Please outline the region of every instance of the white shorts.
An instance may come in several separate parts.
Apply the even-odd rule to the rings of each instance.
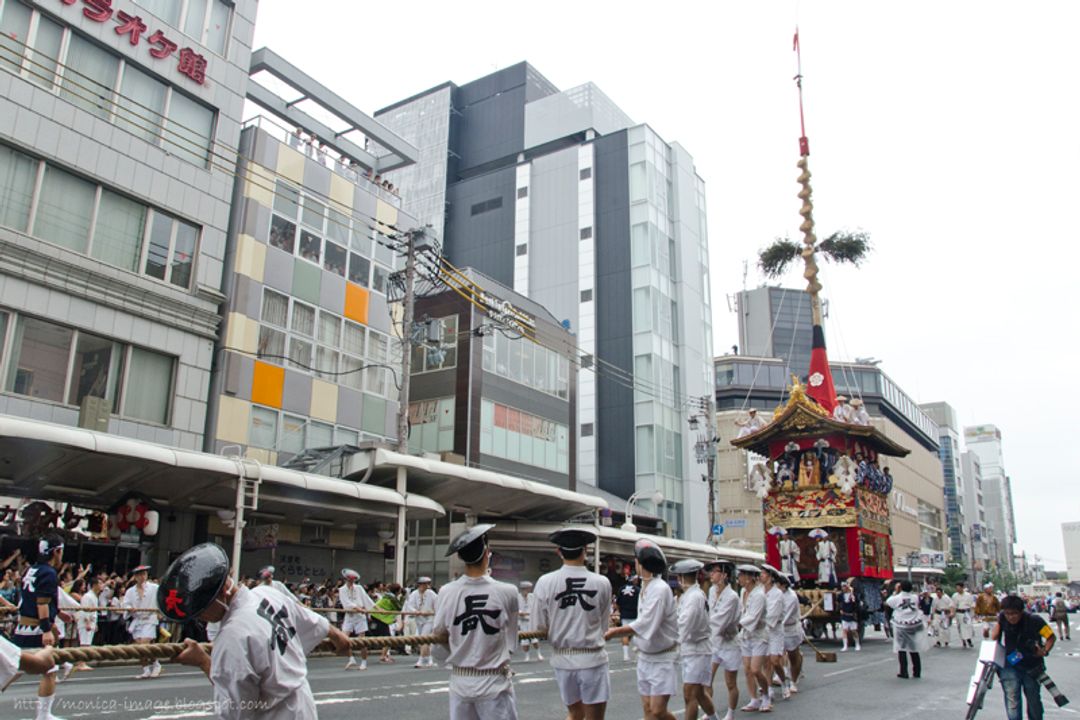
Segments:
[[[751,657],[768,656],[768,639],[761,640],[742,640],[740,644],[742,657],[746,658]]]
[[[368,624],[367,615],[363,613],[346,613],[342,626],[342,631],[348,636],[365,633],[368,629]]]
[[[130,632],[134,640],[144,639],[155,640],[157,637],[157,631],[158,625],[156,621],[152,623],[132,623]]]
[[[771,633],[768,640],[768,655],[773,656],[783,655],[784,649],[784,637],[782,632]]]
[[[563,704],[569,707],[579,702],[588,705],[606,703],[610,696],[610,680],[609,665],[605,663],[594,667],[578,669],[554,669],[555,677]]]
[[[515,695],[511,687],[495,695],[481,698],[466,698],[451,691],[449,694],[450,720],[518,720]]]
[[[791,652],[797,650],[803,642],[803,635],[799,634],[800,635],[784,635],[783,641],[784,643],[784,650],[787,652]]]
[[[683,684],[701,685],[711,687],[712,676],[711,673],[711,655],[687,655],[680,658]]]
[[[431,620],[424,622],[416,622],[415,631],[417,635],[428,635],[433,633],[434,624]]]
[[[842,620],[840,624],[842,630],[849,631],[858,631],[858,622],[850,620]]]
[[[742,655],[740,649],[736,647],[725,647],[717,651],[714,651],[712,657],[712,663],[729,672],[738,672],[742,666]]]
[[[93,638],[96,630],[88,630],[82,627],[78,629],[79,640],[80,646],[91,646],[93,643]]]
[[[655,662],[643,661],[639,658],[636,669],[638,690],[640,695],[649,697],[656,696],[674,696],[677,689],[675,661],[661,662]]]

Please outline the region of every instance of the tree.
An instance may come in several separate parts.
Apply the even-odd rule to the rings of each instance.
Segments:
[[[950,563],[945,567],[942,582],[943,586],[947,588],[953,587],[959,582],[965,582],[968,578],[968,572],[959,564]]]
[[[996,590],[1008,592],[1014,592],[1017,588],[1018,583],[1016,575],[1012,572],[1006,569],[998,568],[994,568],[984,573],[983,581],[993,583]]]

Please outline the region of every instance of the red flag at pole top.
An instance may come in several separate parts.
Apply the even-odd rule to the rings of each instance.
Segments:
[[[796,29],[793,40],[793,51],[798,51],[799,41],[798,29]]]

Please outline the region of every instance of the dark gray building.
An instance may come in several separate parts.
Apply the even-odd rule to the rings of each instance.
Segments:
[[[636,124],[592,83],[561,91],[525,62],[460,86],[448,82],[376,112],[376,117],[419,150],[417,165],[389,174],[394,183],[403,188],[403,210],[434,227],[449,260],[458,267],[469,266],[544,307],[575,334],[579,353],[572,359],[583,371],[577,380],[577,480],[626,498],[638,490],[660,489],[665,498],[658,512],[679,536],[700,541],[706,538],[705,488],[693,452],[694,437],[684,431],[690,400],[712,395],[711,326],[704,186],[689,155],[680,145],[663,141],[648,125]],[[702,508],[701,512],[684,513],[683,507]]]
[[[761,287],[753,290],[743,290],[737,294],[737,310],[739,321],[739,349],[743,354],[758,357],[771,357],[784,359],[789,374],[793,373],[802,378],[808,373],[812,343],[812,322],[809,295],[805,291],[779,287]]]

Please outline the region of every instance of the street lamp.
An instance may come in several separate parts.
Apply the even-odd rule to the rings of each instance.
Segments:
[[[648,491],[644,490],[633,493],[627,501],[625,512],[625,522],[622,524],[621,529],[629,532],[636,532],[637,529],[633,522],[633,505],[635,501],[642,499],[651,500],[657,508],[663,502],[664,498],[663,494],[658,490]]]

